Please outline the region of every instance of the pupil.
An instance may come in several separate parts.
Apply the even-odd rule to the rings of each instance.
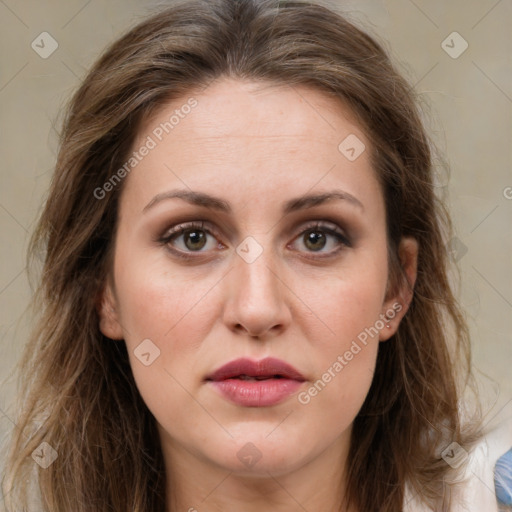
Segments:
[[[317,250],[321,249],[325,246],[326,240],[324,234],[319,232],[309,232],[306,237],[305,245],[309,248],[313,250]]]
[[[188,249],[201,249],[205,244],[205,233],[201,231],[190,231],[185,234],[185,243]]]

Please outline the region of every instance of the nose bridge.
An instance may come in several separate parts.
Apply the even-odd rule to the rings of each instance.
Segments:
[[[239,295],[240,298],[245,297],[248,303],[264,301],[269,306],[272,302],[277,303],[281,291],[280,289],[278,276],[276,270],[276,257],[268,243],[265,247],[251,237],[247,237],[251,239],[242,242],[237,249],[238,259],[235,263],[236,267],[235,271]]]
[[[227,320],[234,326],[243,327],[248,332],[253,335],[263,334],[267,330],[285,326],[289,321],[289,313],[286,303],[286,293],[280,278],[278,259],[271,247],[258,243],[253,239],[242,242],[237,249],[234,262],[234,268],[230,275],[230,297],[227,308]]]
[[[272,257],[271,250],[267,249],[254,261],[249,263],[244,260],[238,262],[238,273],[240,277],[240,284],[242,291],[255,300],[263,299],[267,302],[271,300],[276,300],[280,294],[279,279],[276,271],[275,258]]]

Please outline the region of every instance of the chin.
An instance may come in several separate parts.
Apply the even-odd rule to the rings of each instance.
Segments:
[[[218,446],[219,450],[213,456],[214,462],[229,471],[244,477],[268,477],[269,473],[275,476],[286,474],[299,468],[304,464],[308,458],[305,454],[304,435],[297,438],[292,434],[283,435],[284,432],[272,439],[271,429],[256,433],[253,429],[252,433],[239,434],[230,439],[227,446]],[[298,442],[301,437],[303,442]]]

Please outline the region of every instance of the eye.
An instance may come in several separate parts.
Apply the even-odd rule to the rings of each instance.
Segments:
[[[200,252],[205,252],[212,249],[224,247],[215,237],[211,229],[204,227],[204,222],[188,222],[174,227],[165,234],[159,241],[179,253]]]
[[[310,253],[320,253],[324,255],[331,255],[338,252],[343,246],[350,247],[350,242],[340,229],[336,226],[332,226],[317,222],[313,225],[308,227],[294,240],[293,244],[299,245],[299,250],[305,250]]]
[[[191,258],[193,253],[206,253],[212,250],[227,248],[220,241],[214,229],[201,221],[193,221],[177,225],[166,231],[159,241],[177,256],[184,258]],[[344,247],[351,247],[350,242],[338,226],[318,222],[314,222],[303,230],[300,234],[290,245],[293,249],[312,254],[317,254],[321,257],[327,257],[335,254]]]

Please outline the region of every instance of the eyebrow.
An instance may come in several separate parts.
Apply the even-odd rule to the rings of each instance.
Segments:
[[[170,190],[156,195],[143,209],[143,213],[147,211],[163,201],[176,198],[181,199],[191,204],[226,213],[232,213],[232,208],[228,202],[220,198],[205,193],[188,190]],[[282,213],[286,214],[320,205],[333,200],[344,200],[364,211],[364,206],[356,197],[342,190],[334,190],[324,193],[306,195],[286,201],[283,206]]]

